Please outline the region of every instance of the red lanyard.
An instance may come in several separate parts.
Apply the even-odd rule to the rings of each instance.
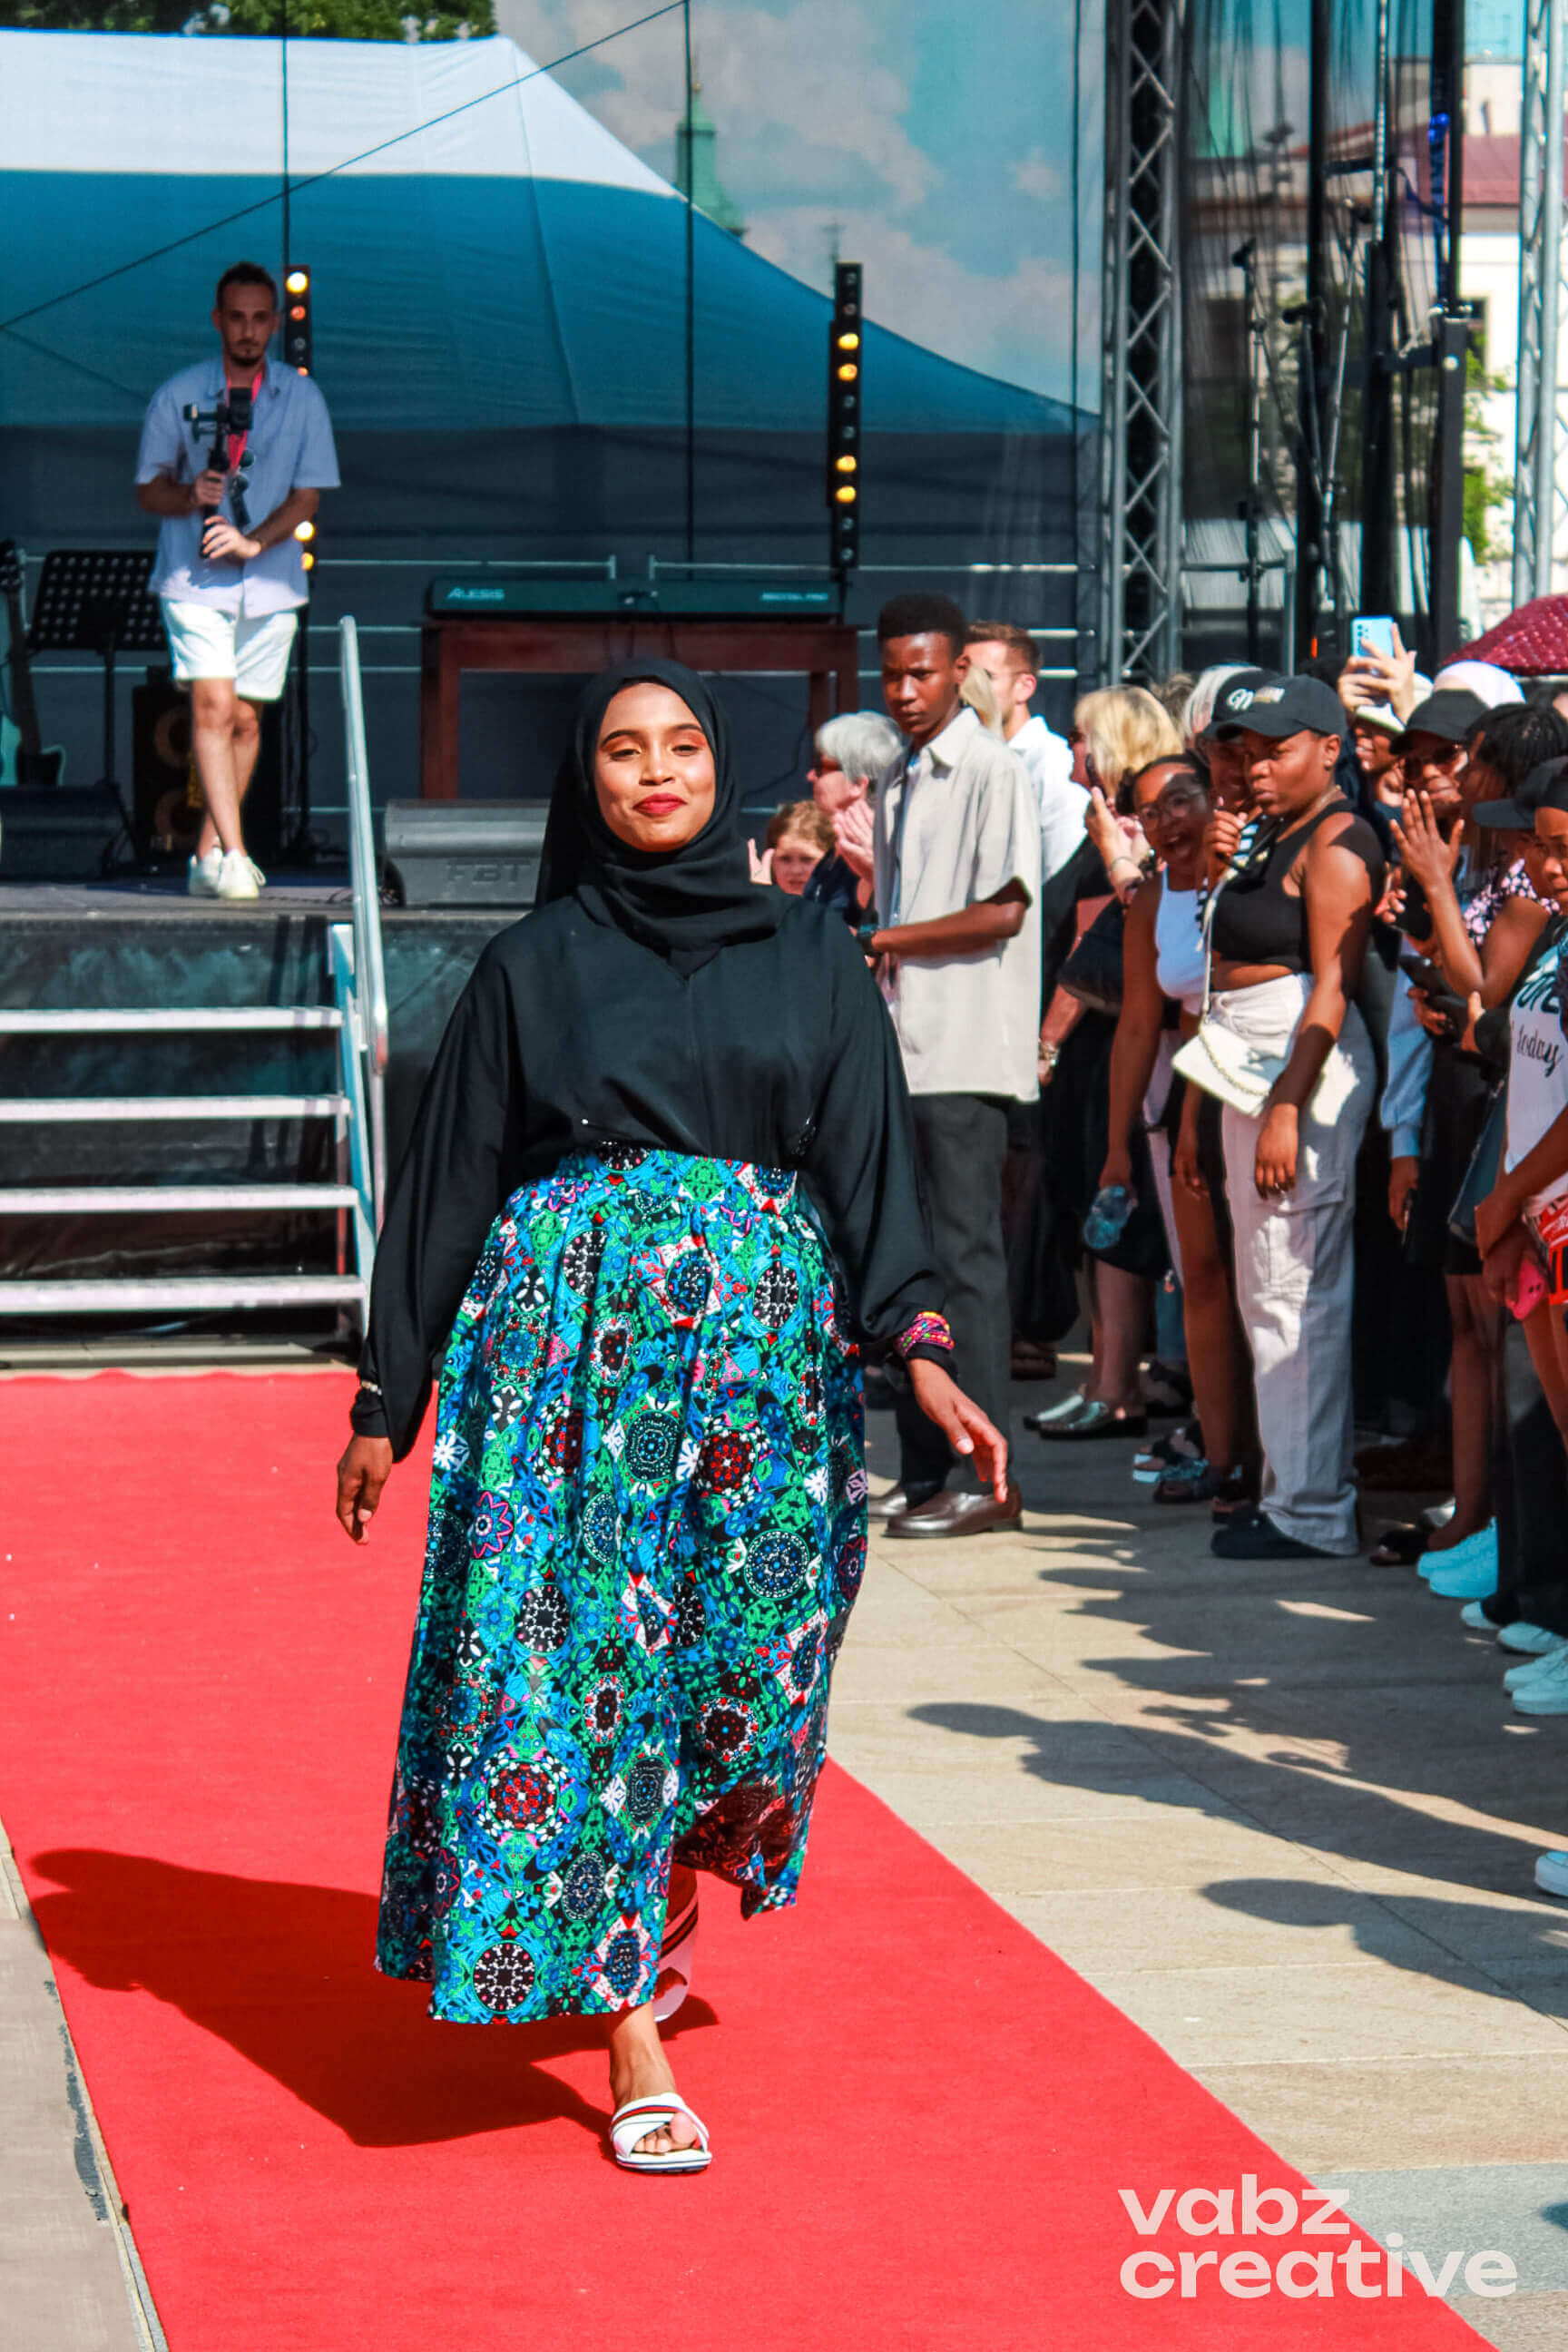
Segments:
[[[228,442],[228,464],[231,472],[238,471],[249,436],[247,432],[230,435]],[[257,373],[251,386],[251,400],[253,419],[256,400],[265,381],[265,364]],[[226,375],[226,394],[231,387]]]

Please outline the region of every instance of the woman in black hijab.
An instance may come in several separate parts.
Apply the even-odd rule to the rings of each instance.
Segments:
[[[432,1983],[431,2014],[458,2021],[608,2015],[615,2156],[633,2169],[698,2169],[710,2160],[707,2131],[676,2093],[657,2030],[690,1982],[696,1867],[736,1883],[745,1914],[794,1901],[825,1739],[828,1677],[864,1569],[866,1526],[858,1346],[896,1348],[925,1411],[1004,1493],[1005,1444],[951,1379],[952,1349],[916,1193],[907,1091],[887,1013],[848,932],[829,912],[752,884],[724,717],[698,677],[674,665],[641,661],[605,674],[584,694],[552,805],[539,906],[487,948],[447,1030],[386,1213],[337,1509],[345,1530],[363,1542],[391,1464],[411,1451],[441,1359],[429,1538],[395,1779],[376,1958],[384,1971]]]

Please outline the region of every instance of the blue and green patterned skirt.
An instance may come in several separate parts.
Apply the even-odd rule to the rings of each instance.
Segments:
[[[435,2017],[473,2022],[622,2010],[652,1997],[673,1859],[732,1880],[747,1914],[794,1901],[825,1744],[829,1673],[864,1570],[866,1488],[859,1372],[818,1224],[790,1171],[623,1147],[565,1159],[552,1176],[515,1192],[492,1230],[459,1311],[440,1383],[427,1552],[398,1747],[376,1955],[384,1972],[432,1983]]]

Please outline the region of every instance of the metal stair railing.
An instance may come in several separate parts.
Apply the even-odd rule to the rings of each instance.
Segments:
[[[329,1004],[214,1008],[92,1008],[30,1011],[0,1007],[0,1037],[131,1036],[293,1031],[337,1034],[340,1077],[337,1092],[0,1097],[0,1127],[332,1120],[338,1141],[337,1182],[287,1181],[0,1185],[0,1214],[32,1216],[197,1213],[217,1210],[330,1212],[340,1219],[338,1270],[333,1276],[231,1272],[220,1276],[0,1278],[0,1316],[262,1309],[331,1303],[363,1325],[385,1193],[384,1078],[388,1054],[387,1005],[357,634],[353,618],[344,618],[340,630],[349,801],[353,920],[330,926],[328,942],[334,1002]],[[345,1218],[353,1223],[355,1271],[344,1264]]]
[[[384,1209],[386,1189],[384,1081],[388,1055],[388,1019],[380,910],[380,880],[371,805],[357,625],[352,615],[340,621],[340,674],[344,724],[353,921],[331,926],[329,940],[338,1026],[342,1091],[347,1106],[347,1175],[356,1195],[353,1210],[356,1263],[368,1296],[376,1243]]]

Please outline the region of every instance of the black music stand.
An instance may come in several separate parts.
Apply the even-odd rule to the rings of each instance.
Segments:
[[[129,841],[134,844],[134,832],[116,769],[115,686],[116,659],[121,653],[162,651],[166,643],[158,600],[149,589],[153,559],[150,551],[56,550],[45,556],[27,634],[31,652],[90,652],[103,660],[103,772],[99,783],[113,797]]]

